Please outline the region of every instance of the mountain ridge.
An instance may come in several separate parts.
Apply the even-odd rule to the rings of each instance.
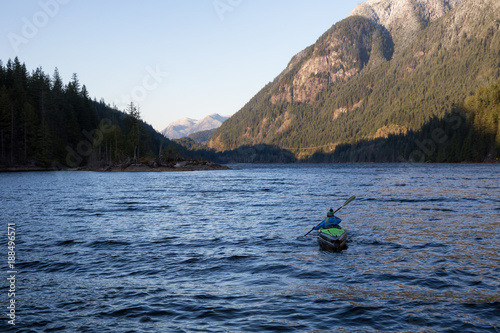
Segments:
[[[239,111],[219,128],[209,141],[208,146],[218,151],[231,150],[243,145],[266,144],[293,150],[297,157],[306,157],[316,150],[311,147],[321,147],[326,151],[331,151],[339,144],[350,143],[409,130],[416,130],[434,116],[442,116],[454,103],[459,102],[472,92],[500,76],[499,65],[500,39],[499,4],[491,0],[458,0],[454,1],[432,0],[371,0],[357,7],[377,4],[408,5],[409,12],[392,21],[398,22],[407,15],[424,18],[417,34],[408,38],[408,45],[400,44],[389,19],[381,22],[369,17],[356,15],[360,10],[355,9],[352,15],[339,22],[318,38],[317,42],[295,55],[281,73],[261,90]],[[418,9],[416,5],[423,5],[432,4],[425,10]],[[432,14],[440,11],[442,16]]]

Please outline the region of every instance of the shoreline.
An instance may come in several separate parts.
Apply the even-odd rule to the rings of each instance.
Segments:
[[[165,172],[188,171],[207,171],[228,170],[232,170],[232,169],[224,165],[208,161],[203,161],[196,160],[192,161],[184,161],[175,163],[161,164],[158,165],[156,162],[150,162],[147,164],[139,162],[135,163],[117,164],[103,164],[72,168],[59,165],[58,166],[44,167],[33,165],[16,166],[4,167],[0,167],[0,173],[27,172],[65,171],[83,171],[106,172]]]
[[[143,162],[119,164],[107,164],[91,165],[80,167],[76,167],[72,168],[58,164],[50,167],[43,167],[34,165],[0,166],[0,173],[31,172],[64,171],[84,171],[107,172],[165,172],[188,171],[206,171],[229,170],[235,170],[226,165],[208,161],[191,160],[174,163],[162,164],[158,165],[154,162],[147,163]],[[452,165],[463,164],[499,164],[500,160],[488,160],[490,161],[476,162],[465,161],[459,162],[395,162],[341,162],[329,163],[325,162],[319,163],[305,162],[283,163],[244,163],[232,162],[227,164],[246,164],[255,165],[278,164],[296,164],[294,165],[307,164],[317,165],[326,164],[413,164],[417,165],[434,164],[448,164]]]

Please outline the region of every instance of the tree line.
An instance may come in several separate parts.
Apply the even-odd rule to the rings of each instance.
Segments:
[[[26,67],[17,57],[13,60],[9,59],[5,65],[0,60],[0,166],[11,166],[34,165],[44,167],[58,166],[67,167],[77,167],[91,164],[123,162],[157,158],[165,147],[175,146],[178,152],[179,147],[155,131],[152,127],[141,120],[139,106],[131,102],[124,113],[102,101],[92,100],[86,87],[80,83],[77,74],[73,74],[71,80],[65,85],[56,67],[52,76],[46,75],[40,67],[29,73]]]
[[[460,103],[452,105],[442,116],[436,115],[430,118],[419,128],[411,127],[403,132],[374,139],[354,139],[350,137],[351,142],[329,146],[313,154],[301,157],[300,150],[284,148],[311,144],[289,135],[302,122],[294,122],[284,131],[276,131],[266,144],[254,144],[250,141],[232,150],[217,152],[186,138],[174,142],[167,139],[141,120],[140,107],[131,102],[123,113],[102,101],[91,100],[86,85],[81,85],[76,74],[65,85],[56,67],[52,76],[46,75],[40,67],[30,73],[17,58],[4,64],[0,61],[0,166],[13,166],[34,165],[44,167],[74,167],[103,164],[126,163],[141,160],[207,159],[222,163],[289,163],[301,161],[310,162],[455,162],[468,161],[473,162],[496,161],[500,154],[500,79],[480,89]],[[286,121],[285,117],[278,118],[285,113],[306,119],[312,106],[305,104],[284,104],[279,107],[265,109],[267,119],[278,119],[269,125],[278,128]],[[258,131],[259,123],[256,116],[255,123],[249,120],[247,131]],[[343,132],[346,136],[353,128],[345,127]],[[319,134],[302,127],[311,136]],[[228,122],[237,121],[231,118]]]

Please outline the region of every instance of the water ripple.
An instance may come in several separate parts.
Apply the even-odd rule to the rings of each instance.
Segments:
[[[15,222],[19,238],[17,267],[19,280],[19,332],[196,332],[329,331],[499,332],[500,293],[499,218],[499,165],[453,165],[355,164],[351,165],[239,165],[237,171],[143,174],[75,172],[0,174],[0,198],[7,204],[0,207],[3,220]],[[348,233],[348,249],[336,254],[320,251],[313,234],[302,236],[321,220],[326,210],[340,206],[353,193],[358,199],[338,213]],[[0,331],[8,331],[4,320],[0,325]],[[6,238],[0,239],[0,246],[7,246]]]

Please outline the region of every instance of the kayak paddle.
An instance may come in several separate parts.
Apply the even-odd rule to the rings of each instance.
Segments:
[[[356,198],[355,196],[351,196],[350,198],[345,201],[343,205],[336,210],[335,209],[334,214],[347,205],[351,202]],[[322,223],[321,221],[317,226],[313,227],[310,231],[305,234],[304,236],[306,236],[315,229],[318,225]]]

